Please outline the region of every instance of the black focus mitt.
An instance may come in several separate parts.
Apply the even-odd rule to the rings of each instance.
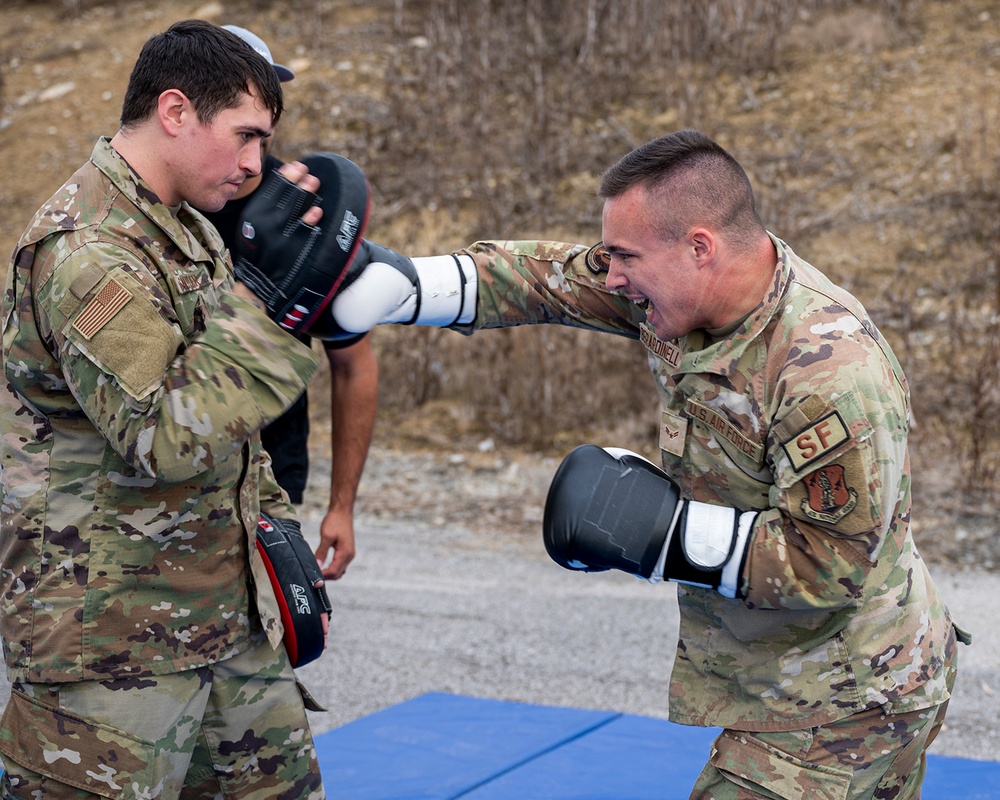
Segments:
[[[233,250],[233,264],[236,277],[264,302],[270,317],[290,333],[304,332],[317,318],[338,290],[362,240],[370,209],[370,190],[364,174],[352,161],[333,153],[318,153],[300,159],[320,182],[318,193],[307,192],[274,169],[251,197],[242,214]],[[300,217],[313,205],[319,205],[324,212],[321,219],[315,227],[304,223]]]
[[[257,534],[257,543],[277,599],[284,629],[284,642],[292,667],[303,666],[319,657],[325,646],[322,613],[330,614],[332,610],[326,591],[323,578],[312,551],[302,535],[300,524],[293,520],[277,519],[261,513]]]

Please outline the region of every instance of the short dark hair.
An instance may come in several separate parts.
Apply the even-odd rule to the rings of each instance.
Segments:
[[[676,220],[679,225],[712,222],[717,226],[747,233],[759,232],[764,229],[756,210],[752,186],[746,172],[734,157],[704,133],[693,130],[682,130],[658,137],[635,149],[623,157],[602,175],[598,195],[605,199],[617,197],[635,186],[641,186],[657,198],[670,219]],[[685,230],[664,230],[663,235],[670,238],[685,234]]]
[[[231,32],[203,20],[192,19],[175,23],[167,31],[150,37],[145,44],[133,68],[125,94],[120,120],[123,128],[146,120],[154,113],[159,96],[166,90],[175,89],[184,93],[191,101],[200,121],[209,122],[221,111],[238,105],[242,94],[255,91],[260,102],[272,112],[272,124],[277,124],[283,110],[282,88],[273,67],[247,43]]]

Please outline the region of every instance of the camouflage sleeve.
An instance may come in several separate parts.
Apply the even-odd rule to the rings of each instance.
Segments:
[[[773,399],[774,424],[768,438],[768,458],[775,469],[769,508],[757,517],[744,575],[748,604],[761,608],[805,609],[845,607],[858,601],[870,571],[881,556],[893,564],[906,531],[910,488],[907,449],[909,400],[906,385],[878,345],[864,337],[840,339],[836,358],[815,359],[804,350],[779,379],[787,388]]]
[[[273,463],[269,455],[262,448],[262,453],[264,457],[260,466],[259,489],[260,511],[278,519],[296,519],[298,515],[294,506],[290,501],[287,494],[278,483],[273,472]]]
[[[626,298],[609,290],[605,284],[608,263],[602,247],[544,241],[479,241],[465,251],[474,257],[479,271],[477,317],[468,330],[545,323],[592,329],[638,338],[638,324],[646,315]]]
[[[282,413],[304,390],[319,362],[311,349],[283,331],[253,305],[209,282],[191,294],[192,316],[206,320],[190,338],[185,336],[166,292],[143,276],[144,268],[135,266],[135,255],[92,246],[63,259],[34,296],[40,332],[59,361],[64,378],[84,412],[122,458],[142,474],[171,482],[186,480],[238,452],[255,432]]]

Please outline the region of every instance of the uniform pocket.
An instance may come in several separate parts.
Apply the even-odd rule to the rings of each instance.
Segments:
[[[0,751],[5,757],[42,775],[103,797],[130,800],[151,796],[154,788],[154,765],[155,745],[107,725],[47,705],[13,688],[0,724]]]
[[[776,800],[846,800],[853,775],[851,771],[806,762],[767,744],[749,733],[726,730],[715,741],[709,763],[726,776],[729,780],[762,796]]]

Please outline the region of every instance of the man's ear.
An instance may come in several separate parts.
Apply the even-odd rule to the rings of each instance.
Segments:
[[[184,93],[176,89],[167,89],[158,97],[157,116],[162,127],[168,135],[175,136],[179,135],[183,127],[196,117],[193,106]]]
[[[705,228],[694,228],[688,235],[688,241],[695,261],[699,267],[710,263],[715,256],[717,243],[714,234],[709,230]]]

